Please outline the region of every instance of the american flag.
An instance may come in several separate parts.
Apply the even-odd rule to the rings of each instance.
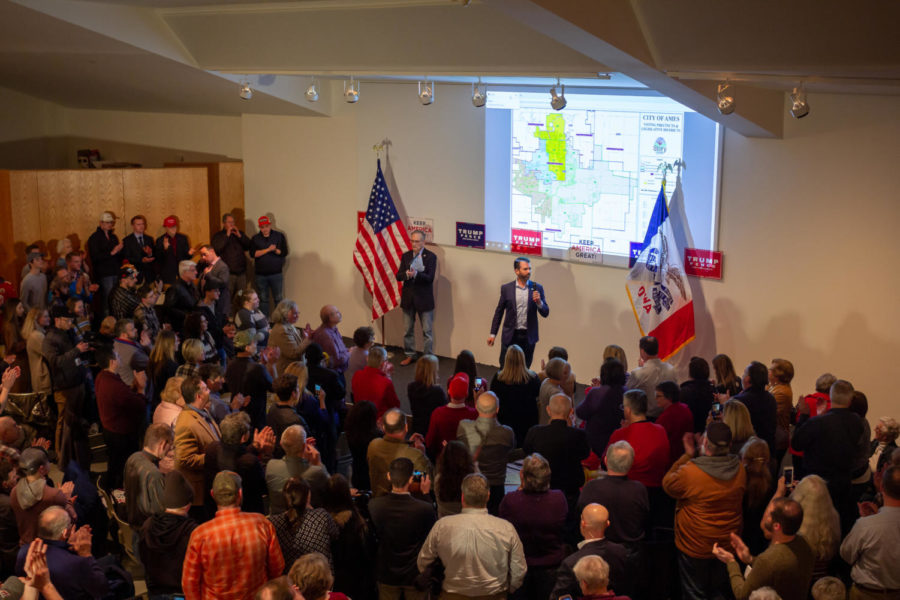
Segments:
[[[401,287],[395,276],[402,254],[411,248],[409,237],[397,211],[385,182],[379,158],[377,165],[377,172],[370,196],[367,212],[359,225],[354,254],[354,262],[364,278],[366,287],[373,297],[372,315],[373,321],[396,307],[400,303]]]

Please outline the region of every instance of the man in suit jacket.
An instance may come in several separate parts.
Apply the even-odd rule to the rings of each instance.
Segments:
[[[200,248],[201,261],[198,265],[199,279],[199,288],[201,295],[205,293],[207,282],[214,281],[223,286],[219,289],[227,289],[230,276],[230,271],[228,266],[211,245],[205,245]],[[231,296],[227,293],[220,293],[219,299],[216,302],[216,308],[215,312],[218,314],[227,315],[231,313]]]
[[[495,311],[491,328],[491,333],[486,343],[492,347],[502,319],[504,324],[501,339],[500,368],[503,368],[507,347],[516,343],[524,352],[527,366],[531,365],[535,346],[539,338],[537,317],[538,313],[545,318],[549,315],[549,307],[546,302],[543,287],[539,284],[530,281],[531,269],[530,259],[523,257],[519,257],[514,260],[515,280],[501,286],[499,302]]]
[[[187,404],[178,416],[175,425],[175,460],[176,468],[185,478],[191,486],[193,493],[192,515],[205,522],[204,500],[207,496],[204,478],[205,452],[208,445],[215,441],[221,441],[221,434],[217,424],[207,410],[210,404],[209,389],[199,377],[187,377],[181,385],[182,395]]]
[[[143,215],[138,214],[131,218],[132,233],[124,237],[123,242],[124,258],[140,272],[142,283],[151,283],[156,280],[156,260],[154,254],[154,241],[153,237],[145,233],[147,224],[146,219]]]
[[[578,550],[564,559],[557,570],[557,581],[549,598],[558,598],[567,594],[573,597],[580,597],[582,593],[573,569],[578,560],[585,556],[594,555],[602,557],[609,564],[609,589],[613,590],[619,595],[627,595],[630,589],[626,559],[626,548],[605,538],[605,531],[609,524],[609,513],[606,508],[599,504],[588,504],[582,513],[580,527],[584,540],[578,544]]]
[[[401,308],[403,312],[405,329],[404,344],[406,357],[400,364],[404,366],[411,364],[416,357],[415,342],[415,320],[417,313],[422,328],[424,340],[424,354],[433,354],[433,329],[434,307],[433,283],[436,271],[437,259],[436,255],[425,248],[425,233],[420,230],[415,230],[410,235],[412,250],[405,252],[402,256],[396,278],[398,282],[402,282]]]

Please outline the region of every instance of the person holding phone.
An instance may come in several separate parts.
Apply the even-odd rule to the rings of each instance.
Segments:
[[[501,286],[499,300],[495,311],[487,344],[493,346],[502,321],[503,325],[499,363],[502,370],[507,349],[512,343],[517,345],[524,351],[527,368],[531,367],[535,346],[539,339],[537,314],[546,318],[549,314],[549,306],[546,301],[544,289],[541,285],[531,281],[531,264],[529,258],[517,257],[514,261],[515,280]]]

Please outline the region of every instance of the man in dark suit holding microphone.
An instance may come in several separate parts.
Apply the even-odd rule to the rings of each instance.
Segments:
[[[493,346],[497,332],[503,318],[503,329],[501,337],[500,367],[503,367],[507,348],[513,344],[519,345],[525,354],[526,364],[529,368],[532,362],[535,345],[539,339],[537,313],[546,318],[549,313],[549,307],[545,299],[543,286],[530,280],[531,266],[529,258],[519,257],[514,260],[515,280],[501,286],[500,297],[493,319],[490,335],[487,340],[488,346]]]
[[[397,281],[403,283],[401,298],[401,308],[403,312],[405,329],[404,344],[406,357],[400,364],[405,367],[415,361],[415,321],[417,313],[422,328],[424,341],[424,354],[433,354],[433,325],[435,302],[434,303],[433,286],[437,261],[436,255],[425,248],[425,232],[416,229],[410,235],[412,250],[405,252],[402,256],[396,277]]]

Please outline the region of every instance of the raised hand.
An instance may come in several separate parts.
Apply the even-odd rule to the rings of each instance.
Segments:
[[[271,427],[267,426],[261,430],[256,430],[254,433],[252,444],[257,450],[264,454],[269,454],[273,451],[275,443],[275,434]]]
[[[91,551],[92,533],[89,525],[85,525],[73,532],[69,539],[69,543],[79,556],[86,557],[91,555]]]
[[[733,554],[722,548],[716,543],[713,547],[712,552],[715,557],[724,563],[728,563],[734,561],[735,559]]]
[[[744,564],[752,564],[753,558],[747,546],[739,536],[733,532],[730,535],[730,539],[736,555]]]

